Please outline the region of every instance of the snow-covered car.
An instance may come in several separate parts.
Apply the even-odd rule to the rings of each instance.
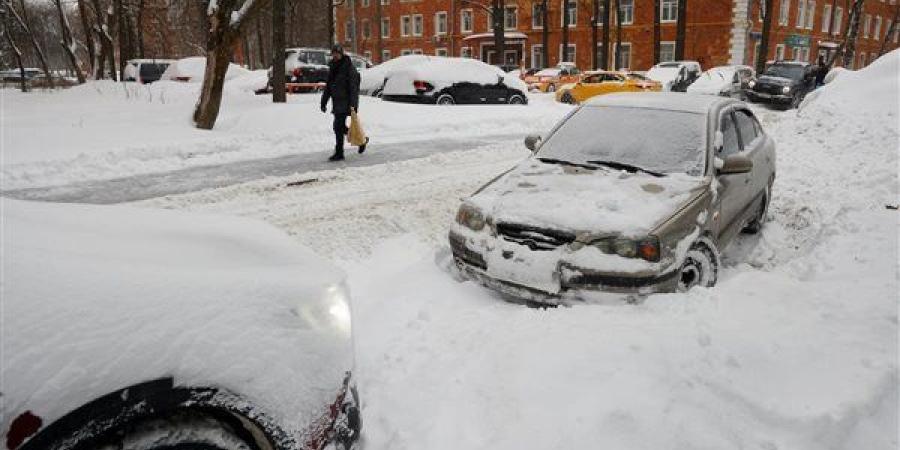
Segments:
[[[173,61],[160,76],[160,80],[191,82],[201,83],[205,77],[206,57],[189,57]],[[225,75],[225,80],[230,80],[239,77],[245,76],[251,72],[236,64],[230,63]]]
[[[815,77],[818,67],[805,62],[783,61],[777,61],[769,64],[764,72],[755,82],[750,84],[750,89],[746,91],[748,99],[753,102],[759,102],[772,104],[787,108],[795,108],[799,106],[805,96],[815,88]]]
[[[174,61],[170,59],[132,59],[127,61],[124,71],[124,80],[137,82],[143,84],[149,84],[159,80],[168,68]]]
[[[594,290],[634,295],[687,290],[694,286],[714,286],[719,268],[719,250],[727,246],[740,231],[759,232],[765,219],[775,176],[775,146],[746,104],[729,98],[662,93],[622,93],[596,97],[573,111],[554,128],[545,142],[538,136],[529,136],[525,143],[535,154],[464,200],[448,235],[454,259],[461,272],[491,288],[530,301],[560,303]]]
[[[575,83],[580,80],[582,72],[572,63],[562,63],[556,67],[543,69],[525,77],[524,80],[530,91],[549,92],[555,92],[560,86]]]
[[[327,80],[329,71],[328,62],[330,58],[330,50],[323,48],[290,48],[285,50],[285,81],[288,92],[307,92],[323,88]],[[269,80],[267,89],[271,90],[273,69],[270,67],[267,72]]]
[[[342,272],[270,226],[246,219],[189,214],[162,210],[23,202],[3,199],[3,280],[1,303],[3,314],[0,432],[9,450],[95,449],[321,449],[332,441],[350,446],[360,432],[358,397],[351,376],[353,365],[350,306]]]
[[[429,61],[435,57],[424,55],[406,55],[391,59],[380,64],[360,72],[360,95],[381,96],[387,79],[391,76],[393,72],[406,69],[421,63]]]
[[[433,57],[428,60],[404,69],[394,71],[385,83],[382,95],[383,99],[389,101],[436,104],[441,105],[466,104],[510,104],[525,105],[528,101],[526,85],[515,75],[510,75],[496,67],[471,58],[441,57]]]
[[[671,61],[667,62],[662,62],[652,67],[646,74],[647,77],[661,83],[664,91],[685,92],[688,86],[694,82],[700,75],[702,71],[700,64],[695,61]]]
[[[755,82],[756,77],[754,69],[748,66],[738,65],[731,66],[721,66],[710,69],[706,71],[687,88],[687,92],[694,94],[717,95],[742,99],[746,98],[746,90],[750,89],[751,82]]]

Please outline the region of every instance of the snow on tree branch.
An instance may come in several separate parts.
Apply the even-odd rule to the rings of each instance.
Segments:
[[[238,27],[242,19],[243,19],[247,12],[256,0],[245,0],[242,6],[239,10],[232,12],[231,17],[230,25],[234,27]]]

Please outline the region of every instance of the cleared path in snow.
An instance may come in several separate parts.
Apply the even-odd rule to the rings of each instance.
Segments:
[[[358,155],[354,147],[348,147],[345,161],[338,163],[327,162],[330,151],[317,152],[207,166],[194,167],[166,172],[138,175],[105,180],[86,181],[64,185],[3,191],[2,196],[24,200],[102,204],[111,204],[144,200],[171,195],[182,194],[225,187],[269,177],[289,176],[332,169],[369,166],[424,157],[443,152],[472,149],[520,138],[519,133],[481,136],[464,139],[410,140],[380,144],[375,140],[364,155]]]

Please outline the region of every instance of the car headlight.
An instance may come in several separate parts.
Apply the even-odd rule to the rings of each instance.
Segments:
[[[789,93],[791,89],[789,86],[785,86],[782,88],[782,92],[785,94]]]
[[[658,262],[660,259],[660,247],[658,238],[654,236],[649,236],[645,238],[635,239],[616,237],[611,237],[599,239],[592,242],[589,244],[607,254],[615,254],[622,257],[631,258],[640,258],[652,262]]]
[[[483,213],[472,205],[464,203],[460,207],[457,214],[456,220],[459,224],[467,227],[475,231],[479,231],[483,229],[485,225],[485,221]]]
[[[755,81],[751,81],[753,80],[749,81],[748,85],[751,89],[752,88],[756,85]]]

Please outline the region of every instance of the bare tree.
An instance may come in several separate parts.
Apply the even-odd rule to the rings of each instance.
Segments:
[[[110,30],[112,11],[103,8],[100,0],[92,0],[93,13],[95,18],[94,31],[97,35],[101,44],[101,49],[98,62],[95,68],[95,79],[103,79],[106,75],[105,65],[108,64],[110,76],[114,81],[116,78],[116,73],[115,54],[112,36]]]
[[[890,24],[883,39],[882,44],[878,53],[879,57],[885,53],[889,41],[896,32],[897,26],[897,21],[900,20],[900,5],[895,7],[893,19]]]
[[[675,56],[675,60],[684,60],[685,48],[686,22],[687,22],[686,18],[687,0],[678,0],[677,13],[676,37]]]
[[[610,0],[603,0],[603,10],[601,14],[603,30],[603,34],[602,43],[600,51],[601,67],[604,70],[608,68],[609,59],[608,50],[609,52],[610,34],[610,10],[611,4]]]
[[[193,119],[197,127],[203,129],[213,129],[220,109],[225,75],[229,66],[232,49],[244,30],[263,6],[267,5],[269,0],[208,0],[206,13],[209,26],[208,31],[206,49],[206,66],[200,96],[193,115]]]
[[[659,0],[653,0],[654,13],[653,30],[653,65],[660,63],[660,35],[661,31],[660,2]]]
[[[760,7],[763,8],[763,26],[761,40],[759,50],[756,58],[755,69],[757,73],[763,73],[765,69],[765,64],[767,60],[769,48],[771,27],[774,16],[773,10],[774,6],[774,0],[760,0]]]
[[[621,0],[615,0],[616,22],[615,50],[614,59],[614,65],[613,69],[617,70],[621,68],[622,64],[621,58],[622,54],[621,47],[622,40],[621,27],[623,18],[622,15]]]
[[[593,50],[592,55],[592,67],[595,71],[599,68],[598,45],[598,36],[597,23],[600,13],[600,0],[593,0],[593,13],[591,19],[591,30],[592,46]]]
[[[88,54],[88,58],[90,62],[90,69],[93,73],[97,64],[97,58],[92,29],[89,23],[90,19],[88,15],[88,10],[85,4],[86,0],[77,0],[78,9],[85,40],[85,44]]]
[[[843,52],[842,66],[849,67],[852,62],[855,55],[855,48],[862,14],[862,10],[865,0],[852,0],[854,1],[849,18],[849,28],[846,37],[841,45]]]
[[[562,15],[562,31],[561,52],[559,60],[560,63],[568,61],[568,53],[569,35],[568,33],[570,24],[568,11],[569,11],[569,0],[563,0],[561,13]]]
[[[284,0],[272,0],[272,44],[273,50],[272,67],[273,103],[286,103],[285,70],[285,46],[284,33],[285,19]]]
[[[43,70],[49,87],[54,88],[54,83],[50,69],[45,55],[34,34],[29,26],[20,14],[18,13],[10,0],[6,0],[5,2],[7,9],[18,24],[23,30],[26,36],[29,38]],[[25,13],[24,4],[23,2],[23,13]]]
[[[60,44],[68,57],[70,65],[76,76],[79,84],[83,84],[85,81],[85,77],[79,65],[78,60],[75,54],[75,44],[72,38],[71,30],[61,2],[61,0],[54,0],[58,12],[62,37]]]
[[[26,77],[22,54],[13,38],[9,21],[7,17],[7,13],[0,11],[0,15],[2,15],[3,23],[3,27],[2,34],[4,35],[18,66],[20,75],[20,88],[22,92],[28,92],[28,88],[26,80]]]

